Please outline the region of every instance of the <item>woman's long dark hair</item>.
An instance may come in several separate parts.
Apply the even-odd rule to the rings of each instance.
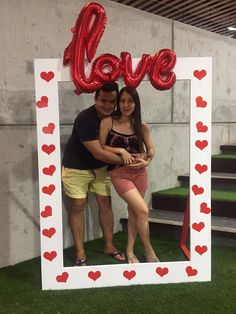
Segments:
[[[136,89],[128,87],[123,87],[120,91],[118,97],[118,102],[117,109],[115,115],[118,119],[121,116],[120,105],[119,105],[122,94],[125,92],[129,94],[130,94],[133,99],[135,104],[135,108],[133,114],[132,125],[133,123],[134,130],[137,136],[139,151],[140,152],[144,152],[144,145],[142,133],[142,126],[141,111],[141,107],[139,95]]]

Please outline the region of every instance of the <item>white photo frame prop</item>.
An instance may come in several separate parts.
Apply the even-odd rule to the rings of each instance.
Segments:
[[[64,67],[61,59],[35,59],[35,77],[37,124],[38,154],[39,180],[41,253],[42,289],[72,289],[115,286],[122,286],[146,284],[158,284],[201,281],[211,281],[211,146],[211,108],[212,86],[212,58],[203,57],[199,58],[178,58],[174,71],[178,80],[190,80],[191,84],[190,109],[190,239],[190,261],[130,264],[102,265],[79,267],[63,267],[63,239],[62,216],[60,141],[59,114],[58,82],[71,81],[69,67]],[[133,63],[137,64],[140,59],[132,59]]]

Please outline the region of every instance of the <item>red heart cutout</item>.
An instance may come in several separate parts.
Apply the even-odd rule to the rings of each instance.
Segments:
[[[196,195],[198,195],[204,193],[204,188],[200,187],[196,186],[198,185],[193,185],[192,188],[193,193]]]
[[[202,222],[198,222],[200,223],[193,223],[192,226],[193,229],[199,232],[205,227],[205,224]]]
[[[66,272],[61,273],[63,274],[57,276],[56,278],[57,282],[66,282],[69,276],[70,275]]]
[[[127,271],[127,270],[123,272],[123,276],[129,280],[130,280],[134,277],[136,276],[136,272],[134,270],[130,271]]]
[[[207,171],[208,170],[208,166],[204,164],[203,165],[199,164],[196,164],[195,166],[195,170],[201,174]]]
[[[160,276],[162,277],[166,275],[169,271],[170,270],[166,267],[162,268],[163,267],[157,267],[156,269],[156,273]]]
[[[54,72],[50,71],[48,72],[41,72],[40,77],[44,80],[48,82],[54,78]]]
[[[197,96],[199,97],[196,97],[196,103],[197,107],[205,108],[207,106],[207,102],[203,100],[201,96]]]
[[[52,207],[50,206],[45,206],[44,211],[41,212],[41,217],[46,218],[50,216],[52,216]]]
[[[55,128],[55,124],[53,123],[49,123],[48,125],[43,127],[42,129],[43,133],[48,134],[53,134]]]
[[[50,175],[51,177],[54,173],[56,169],[57,168],[53,165],[48,166],[50,167],[44,167],[43,170],[42,170],[45,175]]]
[[[196,247],[195,245],[195,250],[198,254],[202,255],[203,254],[208,250],[207,246],[203,246],[197,245]]]
[[[200,208],[200,212],[207,214],[209,214],[211,212],[211,208],[207,207],[207,203],[203,202],[202,204],[201,202]]]
[[[42,144],[42,151],[48,154],[49,156],[55,149],[55,145],[51,144],[51,145],[44,144],[43,146]]]
[[[47,237],[51,238],[56,232],[56,229],[52,227],[53,228],[47,229],[43,229],[42,234]]]
[[[198,132],[207,132],[208,131],[208,127],[201,122],[202,121],[200,121],[196,123],[196,127]]]
[[[43,257],[44,255],[44,258],[50,261],[51,261],[57,256],[57,252],[56,251],[53,251],[49,252],[44,252]]]
[[[38,108],[43,108],[48,107],[48,98],[46,96],[42,96],[41,99],[42,100],[37,101],[36,104]]]
[[[45,194],[52,195],[52,194],[55,190],[56,189],[55,185],[52,184],[48,186],[44,186],[42,189],[42,192]]]
[[[101,276],[101,272],[99,271],[94,271],[96,272],[91,271],[88,273],[88,277],[93,280],[95,281]]]
[[[198,71],[200,70],[195,70],[193,73],[196,78],[200,80],[204,77],[205,77],[207,72],[204,70]]]
[[[198,140],[195,142],[195,146],[202,150],[208,145],[208,141],[207,140],[203,140],[203,141]]]
[[[196,276],[198,272],[197,269],[193,269],[191,266],[187,266],[189,267],[186,267],[186,271],[189,277],[190,276]]]

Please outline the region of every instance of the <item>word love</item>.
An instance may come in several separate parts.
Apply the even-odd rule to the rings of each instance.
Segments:
[[[176,63],[176,55],[171,49],[163,49],[159,51],[153,56],[147,54],[143,54],[134,71],[130,52],[121,52],[120,57],[107,53],[103,54],[97,57],[91,65],[91,72],[89,76],[86,76],[86,61],[90,63],[94,57],[100,40],[105,29],[107,20],[105,10],[100,4],[94,3],[88,3],[82,9],[77,19],[75,26],[72,30],[73,34],[72,40],[65,50],[63,63],[66,65],[70,63],[71,76],[76,87],[76,94],[93,92],[98,89],[105,83],[113,82],[117,80],[119,76],[123,76],[125,84],[130,87],[135,88],[139,85],[145,75],[148,75],[154,88],[161,90],[166,90],[172,88],[176,80],[176,74],[172,71]]]

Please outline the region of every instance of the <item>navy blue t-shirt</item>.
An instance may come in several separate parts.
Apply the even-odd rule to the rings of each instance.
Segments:
[[[98,118],[96,110],[94,105],[82,111],[77,117],[74,122],[73,130],[65,149],[62,163],[64,167],[68,168],[84,170],[96,169],[103,167],[107,164],[94,158],[94,157],[85,147],[82,142],[85,141],[89,141],[98,140],[99,136],[100,119]]]

